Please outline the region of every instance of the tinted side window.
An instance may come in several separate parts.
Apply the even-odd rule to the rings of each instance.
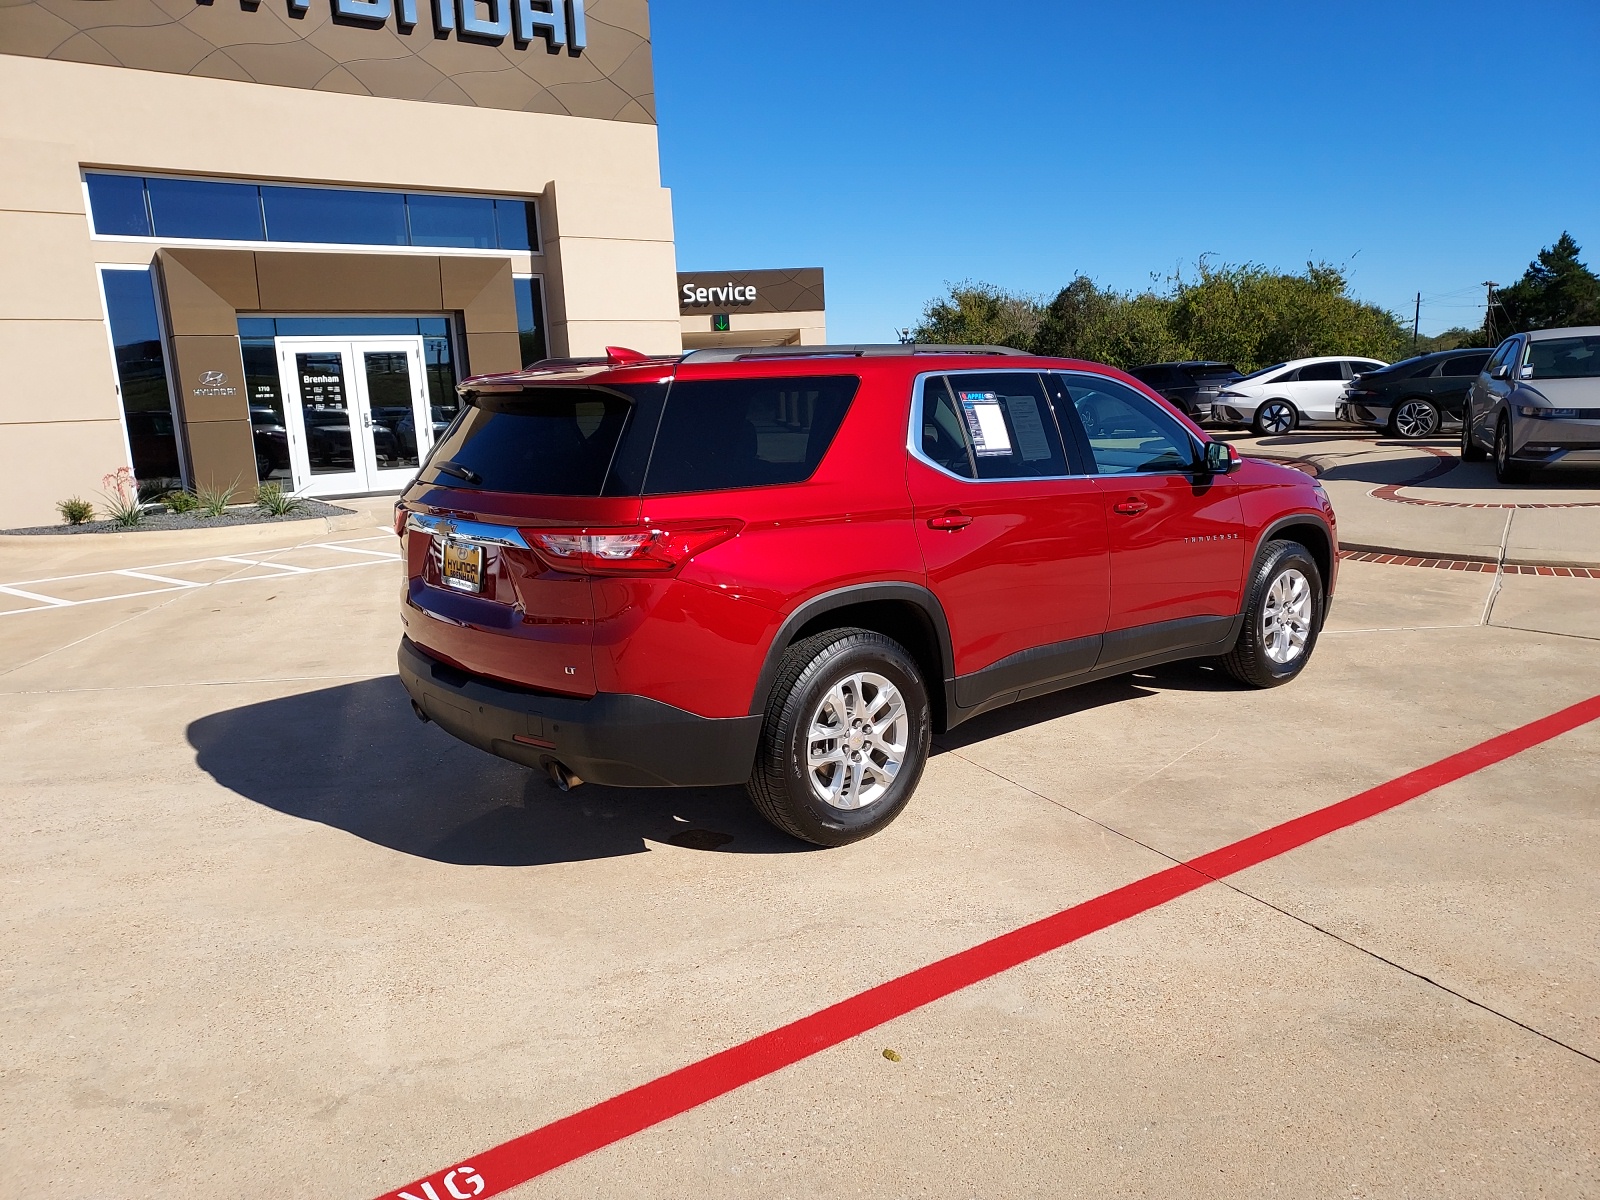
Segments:
[[[670,389],[646,480],[645,493],[651,495],[723,490],[803,482],[815,472],[838,430],[861,383],[856,376],[811,377],[678,381]]]
[[[1482,371],[1489,357],[1488,352],[1474,355],[1466,356],[1446,360],[1440,375],[1447,377],[1464,377],[1475,376]]]
[[[995,373],[952,374],[947,380],[956,417],[972,456],[978,479],[1059,478],[1070,473],[1056,422],[1038,374],[1029,373]]]
[[[942,377],[932,377],[924,384],[920,440],[922,452],[930,460],[953,474],[975,480],[977,474],[968,437],[946,380]]]
[[[1341,363],[1337,361],[1307,364],[1300,369],[1296,377],[1300,381],[1326,381],[1341,380],[1345,378]]]
[[[1156,405],[1116,381],[1090,376],[1060,376],[1060,380],[1084,429],[1098,474],[1177,473],[1193,470],[1196,457],[1193,441],[1182,425]]]
[[[451,487],[468,486],[509,493],[572,496],[599,496],[633,406],[626,397],[612,392],[585,388],[536,388],[511,396],[483,396],[443,436],[424,470],[428,482]],[[437,468],[448,461],[478,477],[464,481]]]

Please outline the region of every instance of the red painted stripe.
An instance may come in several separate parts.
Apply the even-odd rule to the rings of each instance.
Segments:
[[[1599,695],[1369,790],[1276,826],[930,964],[481,1153],[462,1164],[385,1194],[380,1200],[458,1200],[499,1195],[571,1161],[615,1143],[949,995],[1226,877],[1373,817],[1600,718]]]

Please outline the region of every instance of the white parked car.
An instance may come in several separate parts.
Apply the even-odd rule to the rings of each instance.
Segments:
[[[1336,409],[1351,380],[1362,373],[1380,370],[1389,364],[1374,359],[1339,356],[1324,356],[1291,361],[1263,368],[1231,384],[1217,396],[1213,412],[1214,422],[1226,425],[1250,425],[1258,435],[1281,435],[1291,431],[1304,421],[1336,421]]]

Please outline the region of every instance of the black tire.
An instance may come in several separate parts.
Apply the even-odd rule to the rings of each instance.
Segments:
[[[1292,402],[1279,398],[1266,400],[1259,405],[1252,419],[1252,427],[1257,436],[1284,436],[1294,431],[1300,423],[1299,414]],[[1278,418],[1281,414],[1287,421],[1287,426],[1283,428],[1270,428],[1264,420],[1269,416],[1273,417],[1272,424],[1277,425],[1282,423]]]
[[[768,702],[761,742],[747,791],[757,810],[774,826],[796,838],[827,848],[847,845],[880,831],[897,817],[916,788],[927,759],[931,741],[932,719],[927,689],[915,661],[900,644],[881,634],[856,627],[823,632],[793,645],[784,656]],[[907,714],[906,747],[898,772],[877,799],[858,809],[844,809],[828,803],[814,791],[808,760],[810,720],[837,684],[863,671],[878,675],[899,690]]]
[[[1256,688],[1271,688],[1290,682],[1304,669],[1315,648],[1326,609],[1324,585],[1317,563],[1307,548],[1297,542],[1276,540],[1264,545],[1250,576],[1244,611],[1245,623],[1233,650],[1219,660],[1224,669],[1238,681]],[[1268,624],[1270,617],[1268,606],[1274,583],[1292,571],[1298,571],[1310,588],[1310,610],[1303,647],[1286,661],[1278,661],[1269,649]]]
[[[1391,436],[1409,440],[1419,440],[1435,436],[1442,425],[1442,415],[1437,405],[1427,398],[1413,396],[1402,399],[1392,410],[1389,425],[1389,432]]]
[[[1485,462],[1489,456],[1472,438],[1472,416],[1470,404],[1463,406],[1461,436],[1460,457],[1463,462]]]
[[[1494,466],[1496,478],[1499,483],[1507,485],[1515,485],[1525,483],[1528,477],[1528,470],[1514,462],[1511,457],[1511,436],[1509,419],[1503,414],[1497,426],[1494,448]]]

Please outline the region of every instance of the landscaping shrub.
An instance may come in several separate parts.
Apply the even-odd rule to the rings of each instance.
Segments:
[[[303,502],[301,497],[284,491],[281,484],[269,481],[258,489],[257,506],[269,516],[277,517],[289,515],[301,507]]]
[[[80,525],[93,520],[95,511],[93,504],[79,497],[74,497],[58,502],[56,506],[64,522],[70,525]]]
[[[124,467],[103,477],[101,494],[106,501],[107,514],[116,524],[125,528],[135,526],[143,520],[144,512],[139,493],[139,483],[131,469]]]

